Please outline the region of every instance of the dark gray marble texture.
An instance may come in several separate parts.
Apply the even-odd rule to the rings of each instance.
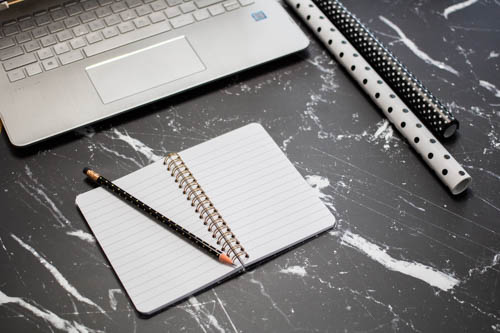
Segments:
[[[344,1],[345,5],[370,27],[419,78],[452,110],[461,123],[459,134],[445,145],[474,179],[470,189],[460,196],[452,196],[396,131],[386,124],[383,116],[312,35],[308,50],[153,104],[25,149],[13,148],[3,132],[0,141],[0,332],[95,332],[141,332],[158,331],[221,332],[298,331],[363,332],[500,332],[500,19],[499,0]],[[80,170],[85,166],[95,167],[110,178],[117,178],[148,164],[167,153],[182,150],[253,121],[264,126],[338,219],[338,227],[240,276],[197,295],[150,318],[141,318],[135,311],[74,203],[76,195],[92,188]]]

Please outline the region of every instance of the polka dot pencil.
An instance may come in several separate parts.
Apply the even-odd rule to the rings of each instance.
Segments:
[[[206,253],[214,257],[218,260],[223,263],[232,265],[233,263],[232,259],[227,255],[201,239],[152,208],[130,194],[119,187],[96,172],[85,167],[82,172],[99,185],[103,186],[113,194],[125,201],[137,209],[140,210],[160,223],[164,225],[181,237]]]
[[[314,0],[313,2],[336,27],[367,61],[373,69],[377,71],[384,80],[434,134],[440,138],[450,138],[459,127],[459,123],[447,107],[442,104],[374,35],[374,34],[338,1],[334,0]]]
[[[311,0],[285,0],[295,11],[323,43],[328,50],[336,59],[347,70],[373,101],[382,111],[386,117],[420,155],[430,168],[434,170],[439,179],[448,187],[453,194],[458,194],[466,190],[471,181],[471,177],[451,155],[432,133],[409,108],[406,104],[371,66],[367,61],[324,14]]]

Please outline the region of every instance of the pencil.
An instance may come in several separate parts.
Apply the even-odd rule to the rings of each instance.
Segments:
[[[211,256],[223,263],[232,265],[234,264],[231,258],[223,252],[217,249],[197,236],[185,229],[157,211],[119,187],[96,172],[88,168],[84,168],[82,172],[99,185],[103,186],[113,194],[127,202],[135,208],[140,210],[167,227],[181,237]]]

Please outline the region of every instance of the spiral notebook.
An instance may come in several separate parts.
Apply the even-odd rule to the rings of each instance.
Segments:
[[[316,192],[310,187],[261,125],[253,123],[165,158],[115,181],[122,188],[209,243],[226,252],[236,262],[234,267],[220,263],[100,187],[77,196],[76,202],[115,272],[137,310],[145,314],[151,314],[215,284],[228,277],[241,273],[244,269],[334,226],[335,218],[319,199]]]

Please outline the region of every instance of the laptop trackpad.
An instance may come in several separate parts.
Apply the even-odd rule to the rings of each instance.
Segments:
[[[206,69],[204,65],[185,37],[184,36],[163,42],[87,67],[86,70],[103,103],[109,103],[188,76]]]

